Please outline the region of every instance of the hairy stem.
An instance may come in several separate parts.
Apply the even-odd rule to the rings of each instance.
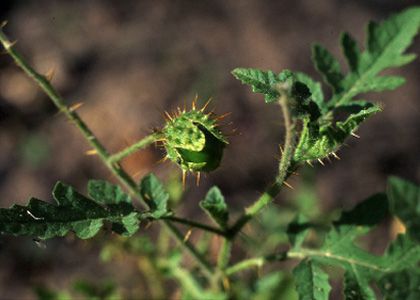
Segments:
[[[219,270],[223,271],[226,267],[228,265],[231,254],[232,246],[232,242],[230,239],[224,238],[222,241],[222,243],[219,251],[218,260],[217,266]]]
[[[174,222],[182,224],[186,226],[196,228],[222,236],[226,236],[226,232],[218,228],[214,227],[201,223],[191,220],[174,216],[166,216],[168,217],[164,217],[164,219]]]
[[[44,76],[36,72],[13,47],[14,43],[12,43],[0,28],[0,42],[3,46],[8,54],[13,58],[15,62],[28,76],[34,80],[47,95],[55,105],[69,120],[73,122],[96,152],[106,166],[116,177],[121,183],[127,187],[131,194],[135,195],[141,202],[144,207],[148,205],[143,201],[135,181],[122,168],[118,163],[110,160],[111,156],[106,149],[76,112],[68,107],[63,99],[51,84],[49,80]],[[200,265],[207,276],[211,278],[212,268],[206,260],[195,248],[191,243],[184,241],[183,234],[168,220],[161,220],[162,224],[169,230],[171,234],[188,252],[197,262]]]
[[[159,140],[162,139],[162,135],[159,131],[155,133],[151,134],[142,139],[128,147],[112,155],[108,158],[108,162],[111,163],[115,163],[120,161],[124,158],[141,149],[142,149]]]
[[[289,107],[290,96],[286,90],[280,90],[279,104],[280,104],[282,110],[285,127],[285,139],[282,156],[279,165],[279,170],[274,182],[253,204],[246,208],[244,213],[230,229],[230,235],[234,236],[257,214],[276,197],[285,181],[290,174],[291,163],[295,147],[296,134],[295,127],[295,121],[292,117]]]
[[[167,220],[163,220],[162,222],[168,230],[171,236],[178,241],[179,244],[191,254],[202,268],[202,269],[205,274],[209,279],[212,278],[213,274],[213,270],[212,266],[208,262],[196,249],[192,244],[187,241],[184,240],[184,235],[171,223]]]
[[[161,262],[162,266],[170,269],[171,275],[176,278],[183,288],[183,290],[187,291],[193,299],[202,299],[204,295],[203,294],[203,288],[200,282],[198,282],[192,273],[178,266],[174,267],[169,263],[163,260]]]
[[[147,287],[149,292],[153,299],[164,299],[168,297],[165,294],[165,290],[163,287],[161,274],[158,271],[154,261],[151,260],[145,256],[139,256],[138,259],[138,267],[140,271],[143,275],[147,283]],[[141,296],[143,295],[138,295]]]
[[[271,255],[260,257],[256,257],[244,260],[237,263],[231,266],[225,270],[225,275],[230,276],[238,272],[254,267],[261,267],[265,264],[269,262],[276,261],[282,261],[286,259],[287,257],[287,253],[285,252],[281,252],[283,253],[279,253]]]

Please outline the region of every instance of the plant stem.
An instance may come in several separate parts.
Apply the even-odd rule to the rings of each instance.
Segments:
[[[188,294],[194,299],[210,299],[203,295],[204,290],[200,283],[195,278],[192,273],[178,266],[174,266],[169,262],[162,259],[160,263],[162,267],[169,269],[170,274],[178,280],[182,287],[182,289],[188,291]]]
[[[55,105],[69,120],[73,122],[96,152],[106,166],[119,180],[123,184],[127,187],[131,194],[135,195],[141,202],[143,206],[147,208],[147,204],[142,199],[136,183],[129,174],[125,172],[119,164],[110,160],[111,156],[106,149],[76,112],[68,107],[63,99],[51,84],[49,80],[44,76],[36,72],[13,47],[14,43],[12,43],[0,28],[0,42],[3,46],[8,54],[13,58],[15,62],[28,76],[34,80],[47,95]],[[162,224],[169,230],[171,234],[188,252],[198,263],[206,274],[211,278],[212,268],[206,260],[188,241],[184,241],[183,234],[173,225],[167,220],[161,220]]]
[[[204,224],[191,220],[186,219],[174,216],[167,216],[169,217],[164,217],[164,219],[174,222],[182,224],[186,226],[197,228],[209,232],[222,236],[226,236],[226,232],[218,228],[214,227]]]
[[[108,158],[108,162],[111,163],[115,163],[120,161],[124,158],[141,149],[146,147],[151,144],[161,139],[162,139],[162,135],[159,131],[149,135],[128,147],[112,155]]]
[[[244,213],[229,230],[229,235],[233,237],[258,213],[277,196],[284,182],[291,173],[290,170],[292,160],[295,147],[296,133],[295,128],[296,122],[292,117],[289,107],[290,96],[289,95],[285,88],[282,88],[286,90],[280,90],[279,104],[280,104],[282,110],[285,127],[285,137],[284,148],[279,165],[279,170],[274,182],[252,205],[246,208]]]
[[[155,299],[164,299],[168,297],[165,294],[165,290],[163,287],[161,274],[158,271],[154,261],[145,256],[139,256],[138,259],[138,267],[140,271],[143,275],[147,283],[147,287],[152,298]],[[143,296],[142,294],[137,296]]]
[[[232,246],[232,242],[230,239],[224,238],[222,241],[222,243],[219,251],[218,260],[217,266],[219,270],[223,271],[226,267],[228,265],[231,254]]]
[[[237,263],[226,269],[224,273],[228,276],[234,275],[233,274],[252,267],[262,267],[265,263],[273,261],[282,261],[287,258],[287,254],[286,252],[282,252],[282,253],[275,254],[261,257],[257,257],[244,260]]]
[[[171,223],[167,220],[162,220],[163,223],[168,230],[172,237],[179,242],[180,245],[189,252],[192,257],[194,257],[198,264],[201,266],[204,273],[209,279],[212,278],[213,270],[212,266],[208,263],[206,259],[198,252],[192,244],[187,241],[184,240],[184,235]]]
[[[243,270],[246,269],[253,267],[261,267],[265,262],[265,258],[263,257],[255,257],[257,258],[253,258],[245,260],[233,265],[225,270],[225,274],[228,276],[230,276],[233,274]]]

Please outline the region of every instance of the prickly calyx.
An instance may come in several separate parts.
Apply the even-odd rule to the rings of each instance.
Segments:
[[[204,108],[200,110],[196,109],[194,103],[191,111],[180,110],[173,116],[168,115],[168,121],[162,131],[164,136],[163,144],[166,150],[168,159],[178,164],[184,172],[188,171],[193,172],[207,172],[215,170],[220,164],[222,157],[224,148],[228,142],[224,136],[218,128],[217,122],[218,118],[213,118],[211,113],[208,114],[204,113]]]

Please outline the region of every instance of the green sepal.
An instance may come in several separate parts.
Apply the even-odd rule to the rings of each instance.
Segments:
[[[167,154],[167,158],[176,163],[185,171],[198,172],[202,171],[207,172],[215,170],[220,164],[223,155],[223,151],[228,142],[225,137],[219,129],[217,123],[217,118],[213,118],[211,114],[207,114],[200,110],[194,109],[190,111],[183,111],[168,121],[162,131],[164,138],[164,144]]]
[[[355,113],[350,113],[346,120],[333,123],[333,121],[328,119],[323,119],[313,122],[308,118],[304,119],[303,124],[298,143],[295,150],[293,160],[297,164],[307,161],[311,161],[325,158],[340,149],[344,142],[353,132],[357,130],[360,124],[369,117],[377,112],[381,111],[381,107],[367,102],[365,106],[355,105],[350,109]],[[350,111],[349,107],[342,106],[338,109]]]

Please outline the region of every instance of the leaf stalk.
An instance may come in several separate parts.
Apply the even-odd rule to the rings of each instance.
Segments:
[[[267,188],[267,190],[250,206],[246,208],[244,213],[229,230],[230,236],[235,237],[249,221],[272,201],[278,194],[285,181],[291,174],[291,164],[295,147],[296,137],[296,121],[293,117],[290,108],[291,97],[286,86],[280,86],[278,88],[280,95],[278,102],[281,108],[283,116],[285,128],[285,139],[282,156],[279,165],[278,173],[273,184]]]

